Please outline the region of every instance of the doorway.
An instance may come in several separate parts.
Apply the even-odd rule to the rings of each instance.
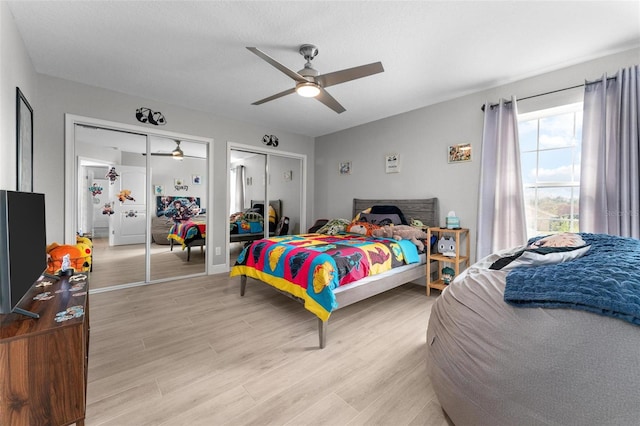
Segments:
[[[200,221],[204,230],[207,226],[208,194],[210,170],[209,147],[211,140],[185,135],[159,131],[151,133],[151,129],[66,115],[66,156],[75,167],[69,173],[71,185],[65,185],[65,204],[70,214],[65,215],[65,242],[74,245],[76,235],[81,233],[94,241],[93,262],[90,280],[90,291],[97,292],[207,274],[208,264],[206,246],[187,252],[182,243],[170,238],[171,230],[178,223],[168,210],[167,199],[194,204],[192,219]],[[183,155],[178,159],[171,153],[179,146]]]

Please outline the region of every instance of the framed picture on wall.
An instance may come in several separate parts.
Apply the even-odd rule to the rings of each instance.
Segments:
[[[385,172],[388,173],[399,173],[400,171],[399,154],[389,154],[385,156]]]
[[[339,165],[339,173],[342,175],[346,175],[351,174],[352,166],[352,165],[351,161],[347,161],[343,162],[340,162]]]
[[[16,86],[16,125],[17,147],[17,191],[33,192],[33,110],[20,89]]]
[[[471,144],[458,144],[454,145],[448,147],[448,163],[454,163],[471,161]]]
[[[200,185],[202,181],[202,177],[199,175],[192,175],[192,184],[196,185]]]
[[[184,184],[184,180],[181,178],[174,178],[174,185],[179,186],[183,185]]]
[[[164,195],[164,189],[163,185],[154,185],[154,194],[157,195]]]

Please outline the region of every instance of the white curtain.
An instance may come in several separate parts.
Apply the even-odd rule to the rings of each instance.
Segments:
[[[485,104],[485,113],[481,159],[481,171],[479,187],[479,204],[476,258],[480,259],[498,250],[525,244],[527,240],[518,133],[516,100],[514,96],[511,101],[501,100],[498,105]]]
[[[244,210],[245,186],[245,167],[241,165],[231,168],[230,187],[230,214],[236,213]]]
[[[640,238],[640,201],[639,136],[640,116],[639,107],[640,89],[638,85],[640,66],[636,65],[630,68],[622,69],[609,79],[606,74],[598,82],[585,82],[580,191],[580,228],[581,232],[603,233],[621,236]]]

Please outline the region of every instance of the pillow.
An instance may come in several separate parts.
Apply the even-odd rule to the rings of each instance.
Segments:
[[[547,236],[533,242],[530,246],[530,248],[545,247],[581,247],[587,244],[585,242],[579,234],[565,232],[565,233],[556,234]]]
[[[391,225],[399,225],[403,223],[399,215],[394,213],[361,213],[357,216],[358,218],[358,222],[365,222],[380,226]]]
[[[580,247],[551,247],[529,248],[520,251],[511,256],[503,257],[494,262],[489,268],[495,270],[510,270],[519,267],[530,267],[548,265],[560,263],[568,261],[582,257],[589,250],[590,246],[584,245]]]
[[[315,232],[322,234],[333,235],[346,232],[346,228],[350,223],[350,221],[343,219],[337,218],[339,219],[334,219],[330,221]]]

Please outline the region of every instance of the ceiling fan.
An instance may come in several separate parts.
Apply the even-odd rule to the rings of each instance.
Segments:
[[[201,158],[196,156],[185,155],[180,146],[181,141],[179,140],[174,140],[176,143],[176,147],[173,151],[169,152],[164,152],[150,153],[151,156],[162,156],[171,157],[177,160],[181,160],[186,157],[189,158]],[[143,155],[147,155],[144,152]]]
[[[306,62],[303,69],[297,72],[293,71],[255,47],[247,47],[247,49],[255,54],[291,78],[296,82],[296,86],[292,88],[255,102],[251,105],[259,105],[296,92],[303,97],[314,97],[321,102],[339,114],[345,111],[345,108],[324,89],[331,86],[379,73],[384,71],[381,62],[377,62],[320,75],[317,70],[312,67],[311,62],[318,53],[318,49],[315,45],[309,44],[302,44],[299,49],[299,53],[305,58]]]

